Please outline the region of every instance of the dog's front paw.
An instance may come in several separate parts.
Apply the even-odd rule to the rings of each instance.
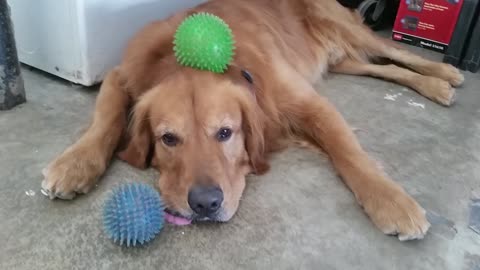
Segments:
[[[43,193],[52,199],[56,198],[65,199],[73,199],[77,193],[87,193],[95,184],[98,178],[105,171],[105,166],[92,147],[85,148],[72,146],[74,147],[68,149],[61,155],[47,166],[42,172],[44,179],[41,184]]]
[[[377,227],[386,234],[398,236],[399,240],[403,241],[417,239],[422,239],[428,231],[430,224],[427,220],[425,214],[425,210],[401,188],[392,183],[386,183],[383,187],[377,188],[371,193],[364,198],[362,204],[366,212]]]
[[[450,83],[444,80],[434,77],[424,77],[422,81],[418,82],[418,86],[420,93],[434,101],[442,105],[447,106],[451,106],[455,101],[455,93],[456,93],[455,89],[451,87]]]

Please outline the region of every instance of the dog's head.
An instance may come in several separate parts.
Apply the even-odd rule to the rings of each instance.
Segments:
[[[160,171],[159,188],[170,214],[193,220],[228,221],[236,211],[246,183],[245,176],[251,172],[261,173],[269,168],[264,159],[264,120],[251,89],[251,83],[247,78],[243,78],[239,69],[221,75],[184,68],[170,75],[138,99],[134,107],[132,120],[129,127],[131,139],[126,149],[119,154],[122,159],[137,167],[145,167],[150,150],[154,148],[152,162]]]

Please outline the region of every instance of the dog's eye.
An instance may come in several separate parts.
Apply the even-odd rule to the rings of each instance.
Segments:
[[[174,134],[170,133],[165,133],[161,138],[164,144],[172,147],[177,145],[178,143],[178,139]]]
[[[218,131],[217,136],[217,140],[221,142],[227,141],[231,136],[232,134],[232,130],[229,128],[222,128]]]

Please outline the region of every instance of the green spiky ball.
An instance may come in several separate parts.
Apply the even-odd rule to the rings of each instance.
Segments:
[[[206,70],[217,73],[223,73],[228,67],[233,58],[234,52],[234,40],[232,32],[228,25],[220,18],[214,15],[206,13],[199,13],[187,17],[180,25],[175,33],[174,42],[174,49],[177,62],[182,65],[202,70]]]

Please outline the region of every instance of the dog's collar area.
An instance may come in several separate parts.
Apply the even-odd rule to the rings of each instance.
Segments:
[[[253,78],[249,71],[244,69],[242,69],[241,72],[242,76],[251,84],[253,84]]]
[[[253,96],[256,101],[256,95],[255,90],[253,77],[249,71],[245,69],[242,69],[241,72],[242,77],[248,82],[248,86],[249,90]]]

